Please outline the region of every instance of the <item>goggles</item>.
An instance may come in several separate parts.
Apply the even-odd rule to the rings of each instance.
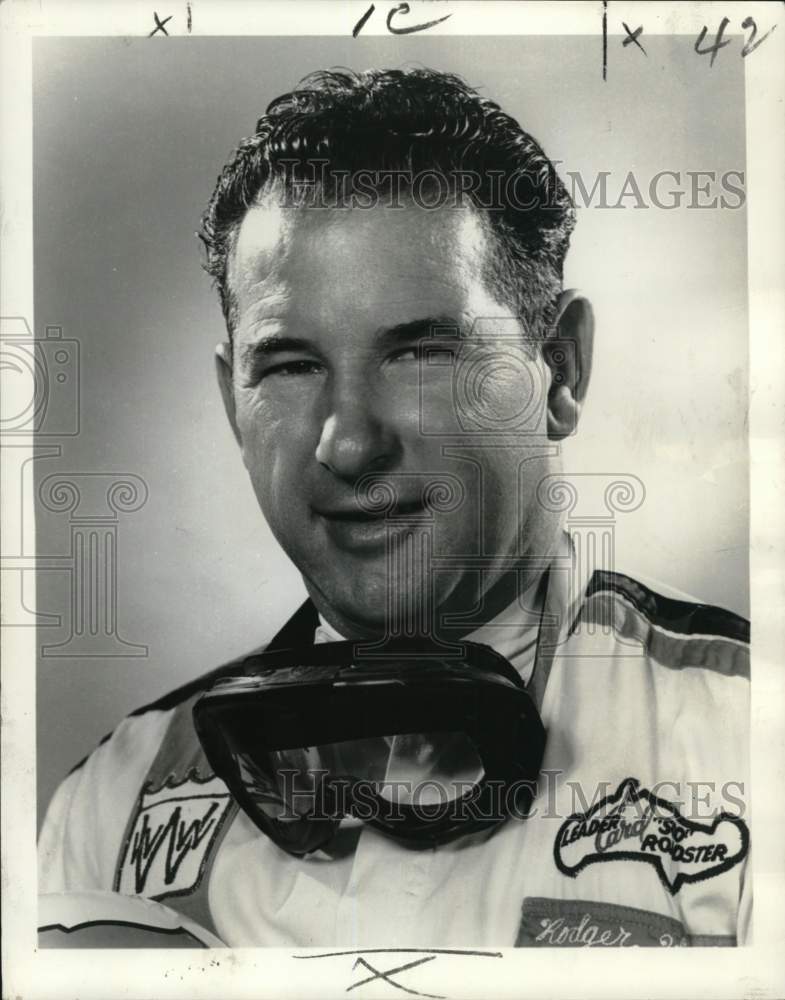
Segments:
[[[265,653],[245,660],[243,675],[221,679],[196,702],[193,711],[195,727],[209,763],[251,820],[283,850],[299,857],[327,845],[345,817],[352,817],[411,847],[433,847],[502,822],[510,813],[524,817],[533,799],[545,744],[545,732],[535,705],[513,667],[489,647],[466,641],[459,643],[460,656],[401,640],[370,651],[356,642],[344,641]]]

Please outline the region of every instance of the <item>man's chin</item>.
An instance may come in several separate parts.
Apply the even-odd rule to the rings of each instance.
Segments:
[[[361,589],[357,588],[349,592],[329,592],[326,587],[317,587],[305,580],[306,587],[311,598],[323,618],[345,638],[370,638],[377,639],[430,631],[430,625],[424,612],[426,605],[421,594],[396,594],[394,599],[390,599],[386,585],[378,588],[369,583]]]

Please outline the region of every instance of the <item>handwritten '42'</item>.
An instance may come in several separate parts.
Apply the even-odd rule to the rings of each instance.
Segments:
[[[724,32],[730,22],[725,16],[720,23],[713,44],[704,45],[708,31],[708,27],[704,25],[695,43],[694,49],[696,53],[703,55],[710,55],[710,68],[713,64],[720,49],[730,44],[731,39],[723,39]],[[748,16],[741,23],[741,28],[750,33],[741,51],[741,57],[745,58],[758,48],[775,29],[776,24],[771,27],[761,38],[757,39],[758,28],[754,18]]]

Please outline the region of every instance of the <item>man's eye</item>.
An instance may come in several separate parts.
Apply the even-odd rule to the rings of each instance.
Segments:
[[[457,349],[449,347],[432,347],[427,351],[426,358],[427,364],[431,366],[451,366],[455,363],[458,353]]]
[[[260,378],[264,379],[271,376],[291,376],[315,374],[322,370],[322,365],[318,362],[311,360],[293,360],[284,362],[265,368],[260,374]]]
[[[422,356],[421,348],[417,345],[415,345],[410,347],[397,350],[390,357],[391,362],[407,361],[419,361]]]

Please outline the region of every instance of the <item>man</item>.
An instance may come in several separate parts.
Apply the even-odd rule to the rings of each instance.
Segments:
[[[66,779],[53,800],[41,838],[42,893],[109,891],[161,901],[230,945],[311,946],[614,945],[733,944],[747,939],[749,916],[747,782],[747,623],[727,611],[664,595],[605,567],[592,573],[564,532],[559,442],[576,428],[590,375],[594,318],[585,298],[562,287],[562,272],[575,212],[551,162],[520,125],[453,76],[422,71],[316,74],[273,104],[221,174],[203,223],[208,268],[218,287],[229,335],[217,352],[218,377],[228,415],[262,512],[305,582],[310,599],[274,640],[276,677],[255,657],[228,665],[134,713]],[[398,790],[365,814],[354,783],[345,821],[316,813],[319,766],[331,760],[325,775]],[[463,808],[448,820],[431,818],[446,797]],[[334,668],[347,639],[352,651],[336,686]],[[281,792],[285,771],[303,784]]]

